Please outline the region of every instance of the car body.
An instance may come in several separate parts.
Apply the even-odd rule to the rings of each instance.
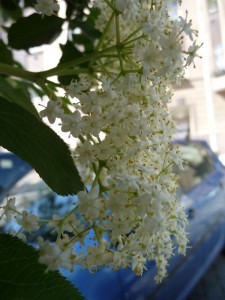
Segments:
[[[1,151],[0,154],[0,202],[4,197],[7,193],[7,192],[18,180],[30,170],[33,168],[27,163],[12,153],[4,151]]]
[[[157,270],[154,262],[148,261],[148,270],[144,272],[142,276],[137,276],[129,269],[121,269],[115,272],[109,268],[103,267],[99,272],[92,274],[87,270],[77,266],[73,272],[65,270],[60,270],[62,274],[68,278],[80,291],[87,300],[144,300],[148,299],[159,300],[181,300],[185,299],[213,261],[224,247],[225,241],[225,169],[217,157],[211,150],[205,141],[188,141],[178,140],[173,142],[174,145],[179,145],[182,156],[186,162],[184,170],[175,170],[179,176],[180,188],[178,192],[182,203],[185,207],[189,222],[188,228],[190,244],[186,256],[181,255],[176,253],[169,262],[168,275],[160,284],[156,284],[154,280]],[[32,189],[31,179],[33,176],[31,170],[30,177],[27,181],[23,179],[23,185],[20,180],[8,194],[15,196],[18,201],[21,208],[30,201],[34,196],[33,201],[30,205],[30,211],[45,217],[51,213],[55,213],[62,215],[65,211],[71,207],[73,202],[77,201],[76,197],[61,197],[50,191],[43,181],[37,177]],[[10,224],[3,228],[9,230]],[[37,199],[41,200],[34,202]]]

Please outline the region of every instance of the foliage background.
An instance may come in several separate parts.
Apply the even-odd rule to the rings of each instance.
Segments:
[[[52,189],[60,195],[75,194],[82,189],[81,181],[70,154],[68,147],[57,134],[42,122],[31,100],[34,95],[41,97],[47,94],[51,98],[56,91],[57,84],[48,80],[45,76],[25,70],[20,62],[16,60],[14,54],[16,50],[25,50],[28,55],[32,47],[53,43],[61,33],[66,23],[68,30],[68,38],[66,44],[61,46],[62,53],[59,64],[67,63],[75,58],[79,58],[92,51],[95,40],[101,34],[93,28],[93,23],[98,13],[98,10],[87,10],[90,4],[87,0],[78,1],[66,0],[67,7],[65,19],[56,16],[44,17],[34,12],[33,7],[36,1],[28,0],[23,1],[17,0],[10,1],[6,0],[0,0],[0,22],[1,26],[0,57],[0,145],[13,152],[32,165],[39,174]],[[38,254],[33,249],[16,238],[11,237],[0,233],[0,270],[0,281],[1,295],[6,299],[57,299],[72,299],[84,299],[77,290],[56,272],[45,273],[45,267],[37,263]],[[69,84],[74,75],[62,75],[58,77],[59,83],[64,85]],[[75,28],[80,28],[79,34],[73,32]],[[82,64],[87,68],[88,62]],[[63,109],[68,110],[66,104]]]

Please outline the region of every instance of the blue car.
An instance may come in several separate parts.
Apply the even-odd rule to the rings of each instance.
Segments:
[[[102,268],[99,272],[92,274],[87,270],[81,269],[78,265],[72,273],[66,270],[60,270],[62,274],[68,278],[81,292],[87,300],[145,300],[149,299],[156,300],[181,300],[186,298],[203,275],[224,247],[225,243],[225,169],[217,157],[211,150],[205,141],[176,141],[172,144],[179,145],[185,164],[184,170],[175,170],[179,176],[180,188],[178,192],[180,200],[185,208],[189,221],[188,229],[190,242],[186,257],[176,253],[169,262],[168,275],[161,284],[156,284],[153,279],[157,272],[155,264],[152,260],[148,262],[148,270],[144,272],[142,276],[137,276],[129,269],[122,269],[115,271],[108,268]],[[30,201],[30,212],[37,213],[42,217],[47,218],[53,213],[61,215],[70,208],[76,199],[75,197],[61,197],[52,192],[42,180],[32,170],[9,191],[9,195],[15,195],[22,209],[24,202]],[[4,231],[10,229],[10,226],[16,226],[11,223],[3,226]],[[48,236],[48,232],[44,229],[43,234]],[[41,200],[34,202],[37,199]]]
[[[12,153],[8,152],[0,152],[0,202],[1,202],[9,189],[23,176],[30,170],[33,168],[27,163]]]

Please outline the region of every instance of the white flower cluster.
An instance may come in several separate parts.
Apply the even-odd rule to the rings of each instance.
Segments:
[[[7,199],[7,200],[6,206],[0,207],[3,211],[2,215],[0,216],[0,220],[5,214],[5,216],[8,222],[9,221],[14,217],[16,221],[20,227],[19,231],[17,232],[12,231],[11,234],[16,236],[24,240],[26,240],[26,236],[25,235],[22,231],[23,229],[28,232],[30,233],[39,229],[39,220],[38,216],[31,214],[27,211],[23,211],[22,213],[18,211],[15,205],[15,201],[16,201],[15,197]]]
[[[50,224],[59,235],[54,245],[40,240],[41,257],[40,262],[48,264],[48,269],[54,269],[63,266],[72,270],[74,264],[81,264],[91,270],[96,270],[103,265],[111,266],[115,269],[129,267],[138,275],[142,274],[148,260],[155,260],[158,268],[158,273],[155,279],[159,282],[166,274],[166,267],[177,243],[179,252],[185,253],[187,238],[185,230],[186,222],[185,212],[176,198],[176,176],[172,173],[174,164],[182,165],[177,149],[171,148],[170,143],[173,127],[167,107],[172,95],[170,87],[181,80],[186,66],[193,62],[198,48],[193,38],[196,34],[187,19],[181,18],[175,22],[169,18],[165,1],[158,0],[152,1],[147,0],[113,1],[96,0],[95,4],[101,11],[95,26],[104,33],[95,48],[101,53],[92,64],[92,69],[97,68],[96,75],[93,79],[82,77],[80,81],[73,81],[66,89],[66,95],[76,99],[74,113],[64,114],[59,100],[49,102],[47,108],[41,112],[41,116],[47,116],[51,123],[60,117],[62,130],[70,133],[74,138],[78,138],[80,142],[74,153],[75,161],[87,189],[78,193],[79,203],[63,218],[55,215]],[[182,49],[182,38],[186,33],[190,38],[190,49]],[[78,254],[71,246],[76,243],[81,247]],[[83,247],[88,236],[92,244],[87,248]],[[22,218],[27,218],[24,212]],[[20,223],[26,224],[27,220]]]

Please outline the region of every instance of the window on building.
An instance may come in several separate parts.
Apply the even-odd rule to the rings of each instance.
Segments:
[[[217,0],[208,0],[208,5],[209,13],[212,14],[218,12],[218,5]]]
[[[217,76],[221,75],[225,73],[225,54],[224,54],[222,41],[221,34],[221,28],[219,15],[218,2],[217,0],[208,0],[209,21],[210,23],[210,32],[212,45],[213,55],[213,62],[214,74]]]
[[[169,0],[168,3],[168,9],[170,17],[175,20],[176,19],[178,18],[178,1],[176,0]]]

